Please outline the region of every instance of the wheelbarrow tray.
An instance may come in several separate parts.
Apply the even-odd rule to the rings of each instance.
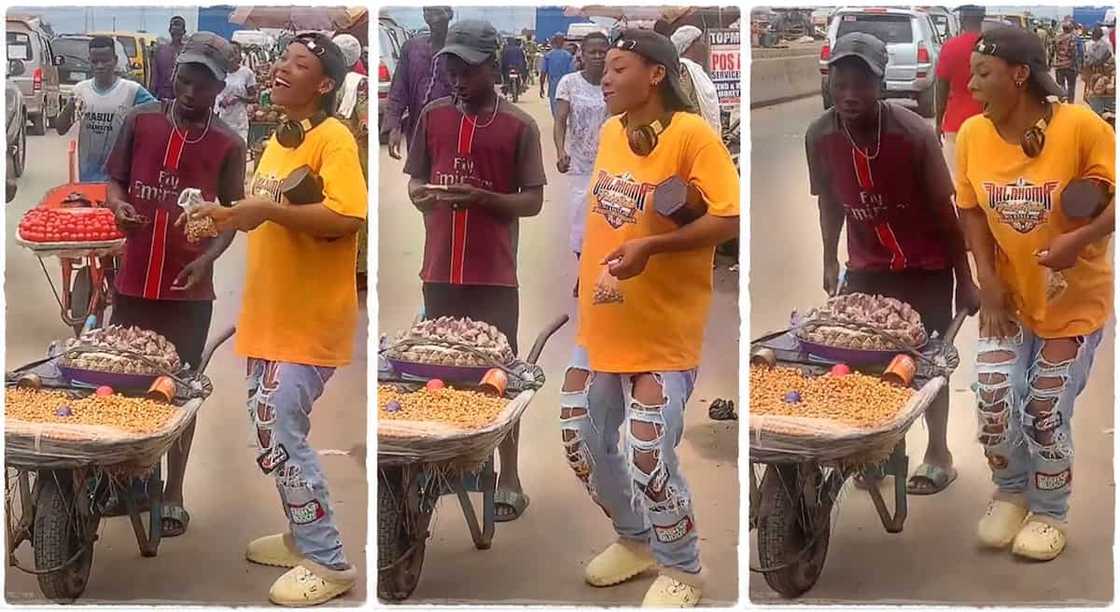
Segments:
[[[56,423],[35,423],[18,420],[9,417],[5,419],[5,458],[8,466],[29,469],[53,469],[87,467],[116,467],[140,471],[156,464],[178,438],[197,413],[203,403],[202,397],[186,400],[157,432],[139,434],[105,426]]]
[[[410,463],[443,464],[450,468],[470,470],[481,466],[492,457],[493,452],[521,417],[535,395],[535,391],[526,390],[511,399],[491,424],[479,429],[465,430],[442,422],[383,420],[377,421],[378,435],[378,464],[383,465],[396,465]]]
[[[944,377],[938,376],[927,381],[900,409],[890,421],[874,428],[859,428],[827,419],[777,415],[749,415],[750,461],[760,463],[790,463],[813,462],[846,466],[875,465],[888,457],[916,419],[923,414],[947,382]]]
[[[126,238],[102,241],[43,242],[35,242],[29,241],[17,235],[15,239],[17,244],[31,251],[39,257],[45,257],[52,256],[70,258],[93,257],[116,255],[122,253]]]

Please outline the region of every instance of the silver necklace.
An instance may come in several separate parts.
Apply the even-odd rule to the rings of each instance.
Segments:
[[[171,114],[172,121],[175,132],[181,134],[184,144],[189,145],[196,144],[205,138],[210,128],[211,122],[213,115],[212,111],[207,113],[207,120],[201,135],[194,140],[189,140],[189,125],[187,130],[181,130],[179,127],[175,110],[176,110],[177,100],[175,100],[172,107]]]
[[[841,120],[842,127],[850,143],[854,149],[863,153],[868,160],[873,160],[877,158],[879,154],[881,146],[881,135],[883,116],[882,102],[877,102],[878,122],[874,154],[871,154],[858,146],[855,141],[845,122]]]

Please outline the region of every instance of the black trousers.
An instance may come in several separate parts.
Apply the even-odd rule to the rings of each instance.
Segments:
[[[1067,92],[1068,102],[1073,103],[1075,100],[1076,93],[1077,71],[1072,68],[1056,70],[1057,82],[1062,89]]]

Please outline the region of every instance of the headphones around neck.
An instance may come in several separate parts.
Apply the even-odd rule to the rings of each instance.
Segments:
[[[1033,126],[1026,131],[1020,138],[1020,144],[1024,154],[1031,158],[1036,158],[1041,154],[1045,144],[1045,132],[1052,117],[1053,113],[1053,107],[1051,103],[1047,103],[1043,117]]]
[[[305,140],[306,134],[326,120],[329,117],[325,111],[320,111],[311,117],[298,122],[289,119],[282,122],[276,127],[275,135],[278,143],[285,148],[294,149],[298,148]]]
[[[667,128],[671,122],[673,114],[671,113],[662,119],[657,120],[647,125],[643,125],[632,128],[625,125],[628,144],[633,153],[639,156],[645,157],[651,154],[656,148],[659,142],[659,137]]]

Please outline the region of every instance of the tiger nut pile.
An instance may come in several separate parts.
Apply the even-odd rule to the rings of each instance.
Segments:
[[[832,321],[860,325],[874,329],[894,338],[907,347],[915,348],[924,344],[926,340],[926,333],[919,313],[909,305],[893,298],[859,293],[854,293],[830,298],[824,307],[811,312],[806,322],[808,326],[801,334],[802,339],[819,344],[842,348],[885,351],[899,348],[895,343],[876,334],[849,329],[838,325],[811,325],[818,321]]]
[[[214,218],[206,217],[201,219],[189,218],[185,225],[185,231],[188,242],[192,243],[196,243],[209,238],[214,238],[219,235]]]
[[[436,365],[467,367],[483,367],[514,362],[515,357],[506,336],[493,325],[465,318],[441,317],[437,319],[421,321],[396,338],[395,344],[405,343],[403,347],[390,350],[388,356],[408,362]],[[458,348],[454,345],[471,347],[480,354]]]
[[[796,368],[780,367],[752,366],[750,370],[750,415],[793,416],[831,420],[855,427],[869,429],[883,425],[893,419],[915,392],[911,389],[894,386],[873,377],[858,373],[853,373],[838,377],[829,375],[819,376],[807,376]],[[791,396],[797,400],[790,402]]]
[[[117,395],[103,396],[91,395],[80,398],[73,398],[67,392],[16,388],[6,388],[5,415],[7,419],[32,423],[63,423],[112,427],[131,433],[148,434],[160,431],[179,408],[174,406],[140,398],[133,398]]]
[[[167,372],[175,373],[181,369],[181,362],[174,346],[164,337],[154,332],[138,328],[113,325],[84,332],[79,339],[69,339],[65,345],[66,350],[82,347],[81,352],[67,357],[63,365],[79,369],[122,374],[153,375],[162,373],[147,362],[132,357],[118,354],[114,351],[127,351],[143,355]]]
[[[610,274],[608,270],[604,269],[594,288],[593,299],[593,305],[619,303],[623,302],[624,298],[619,285],[619,279]]]
[[[380,385],[378,391],[378,417],[382,420],[423,421],[435,421],[449,424],[464,429],[479,429],[491,424],[507,405],[508,400],[472,391],[457,390],[451,388],[429,389],[425,388],[408,392],[392,385]]]

